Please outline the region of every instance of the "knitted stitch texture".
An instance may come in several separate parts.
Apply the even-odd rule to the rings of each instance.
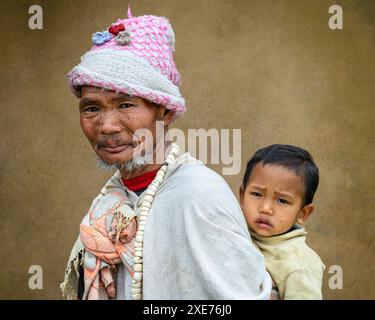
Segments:
[[[108,31],[103,31],[103,41],[97,41],[100,33],[94,34],[95,44],[90,51],[82,56],[80,64],[72,69],[67,75],[71,89],[77,97],[81,97],[81,87],[85,85],[94,86],[114,91],[121,92],[140,97],[152,102],[162,105],[175,112],[175,119],[183,115],[186,110],[185,101],[179,92],[180,76],[173,59],[173,53],[175,45],[175,38],[173,30],[167,18],[148,15],[137,17],[132,17],[129,9],[127,19],[120,19],[107,29],[110,31],[115,30],[121,30],[123,24],[125,31],[120,31],[118,35],[114,34],[113,37],[107,37]]]

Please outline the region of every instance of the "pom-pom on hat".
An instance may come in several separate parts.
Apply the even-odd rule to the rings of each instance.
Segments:
[[[148,15],[137,17],[132,16],[129,7],[127,19],[120,19],[102,32],[97,32],[92,35],[93,48],[82,56],[80,64],[72,69],[67,76],[72,90],[77,97],[81,97],[81,87],[85,85],[94,86],[114,91],[121,92],[140,97],[152,102],[162,105],[175,112],[175,118],[182,116],[185,111],[185,101],[179,92],[180,76],[173,59],[173,53],[175,46],[175,39],[173,30],[167,18]]]

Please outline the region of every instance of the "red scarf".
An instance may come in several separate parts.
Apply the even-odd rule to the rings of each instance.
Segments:
[[[158,169],[146,173],[131,179],[126,179],[122,178],[122,181],[125,186],[130,190],[135,192],[144,189],[149,186],[154,179],[158,171]]]

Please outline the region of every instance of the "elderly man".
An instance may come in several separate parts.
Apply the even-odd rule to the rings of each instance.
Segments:
[[[169,142],[166,135],[156,135],[156,125],[161,123],[166,132],[170,123],[185,113],[185,103],[179,92],[180,77],[173,60],[175,39],[173,29],[166,18],[151,16],[133,17],[128,10],[128,18],[116,22],[105,31],[95,33],[92,38],[94,47],[81,58],[81,63],[68,74],[71,88],[79,99],[80,121],[82,129],[97,154],[100,168],[117,170],[93,202],[89,211],[80,224],[80,234],[72,250],[61,287],[67,298],[80,299],[269,299],[272,281],[265,269],[263,257],[253,246],[240,208],[233,193],[223,179],[187,153],[180,155],[177,146]]]

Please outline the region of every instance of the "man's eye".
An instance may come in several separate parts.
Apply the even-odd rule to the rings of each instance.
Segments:
[[[277,201],[282,204],[289,204],[289,201],[285,200],[286,199],[279,198]]]
[[[118,106],[122,109],[127,109],[132,107],[135,105],[128,103],[123,103]]]
[[[262,195],[260,193],[256,192],[250,192],[251,195],[257,197],[261,197]]]
[[[84,108],[83,107],[82,112],[92,113],[93,112],[98,112],[99,110],[99,108],[95,106],[89,106]]]

